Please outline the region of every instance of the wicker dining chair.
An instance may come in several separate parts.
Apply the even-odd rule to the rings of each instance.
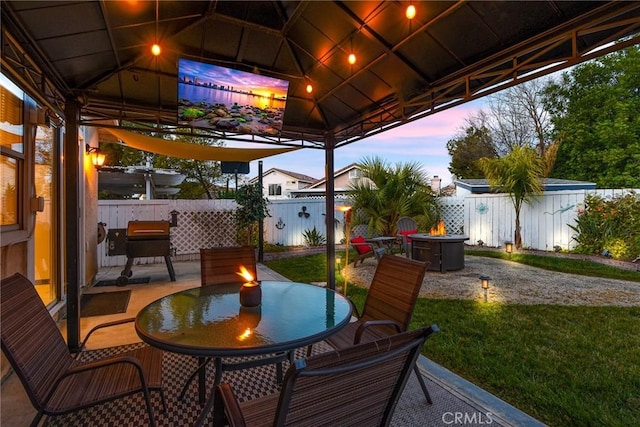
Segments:
[[[324,341],[332,347],[338,349],[343,349],[358,343],[376,340],[391,335],[406,331],[409,325],[426,270],[429,263],[391,255],[384,255],[380,260],[369,288],[361,315],[357,313],[357,321],[350,323],[344,328]],[[431,404],[432,399],[416,364],[414,368],[426,399]],[[307,354],[311,354],[309,348]]]
[[[237,274],[241,265],[245,267],[252,275],[255,280],[257,277],[257,270],[255,253],[255,249],[251,246],[238,246],[236,247],[222,247],[204,248],[200,249],[201,275],[201,286],[209,286],[218,284],[233,283],[243,283],[247,281]]]
[[[139,392],[143,394],[151,427],[156,425],[149,390],[160,391],[163,407],[166,412],[166,404],[162,386],[162,351],[148,347],[90,362],[83,362],[72,356],[59,329],[29,279],[19,274],[1,280],[0,323],[1,347],[15,373],[23,385],[29,398],[37,413],[31,424],[37,426],[43,415],[60,415],[124,397]],[[82,343],[82,348],[94,331],[103,327],[129,322],[135,319],[127,319],[100,325],[92,329]]]
[[[389,426],[397,402],[405,387],[410,373],[425,342],[438,329],[436,325],[407,332],[388,336],[378,340],[316,355],[306,359],[299,359],[288,368],[280,393],[240,403],[229,384],[220,384],[214,391],[214,426],[255,426],[259,425],[292,426],[324,425],[331,426]],[[209,414],[203,410],[195,426],[202,425]]]

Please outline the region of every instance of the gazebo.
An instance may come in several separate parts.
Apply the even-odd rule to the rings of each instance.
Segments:
[[[66,276],[70,347],[78,346],[79,287],[84,272],[78,262],[82,249],[79,217],[71,212],[81,212],[85,179],[81,168],[85,146],[78,138],[79,127],[95,128],[98,133],[110,128],[143,129],[160,133],[193,136],[197,127],[179,117],[178,83],[197,85],[197,80],[179,75],[180,61],[195,61],[287,82],[286,106],[281,120],[272,133],[245,133],[228,120],[215,127],[197,128],[198,135],[250,144],[267,144],[280,149],[303,148],[323,150],[326,166],[326,214],[329,225],[334,221],[334,157],[336,149],[460,104],[640,42],[640,2],[553,1],[484,2],[297,1],[122,1],[39,2],[3,0],[2,5],[2,73],[25,91],[38,105],[33,123],[55,122],[66,130],[59,151],[64,157],[58,179],[68,190],[58,211],[60,246],[67,250],[60,267]],[[328,284],[334,288],[334,235],[327,232]],[[29,234],[15,234],[1,244],[27,243],[19,258],[28,258]],[[23,197],[24,207],[36,196],[26,184]],[[21,223],[28,224],[32,212],[25,207]],[[415,16],[406,13],[409,5],[415,6]]]

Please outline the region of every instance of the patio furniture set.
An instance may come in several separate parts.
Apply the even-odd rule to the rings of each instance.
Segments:
[[[359,261],[361,265],[366,258],[375,257],[378,262],[385,253],[392,253],[395,245],[399,242],[400,251],[408,258],[428,262],[427,270],[438,271],[445,273],[449,271],[464,269],[464,242],[470,239],[464,235],[434,235],[419,232],[417,222],[409,217],[401,217],[397,222],[397,236],[379,236],[375,230],[371,230],[367,225],[355,225],[351,231],[350,245],[356,252],[357,255],[353,267],[357,267]]]
[[[381,257],[362,312],[352,322],[353,304],[335,291],[307,284],[275,281],[249,282],[236,274],[241,262],[255,278],[255,250],[248,247],[203,249],[201,259],[202,286],[166,296],[144,307],[135,318],[98,325],[87,334],[82,347],[95,330],[127,322],[135,322],[136,333],[146,345],[136,351],[91,362],[81,362],[70,353],[60,331],[28,279],[18,274],[2,280],[1,321],[2,349],[38,412],[31,425],[37,425],[44,415],[54,416],[78,410],[139,393],[143,394],[149,425],[157,425],[149,393],[159,392],[164,412],[167,408],[162,383],[162,361],[164,351],[198,357],[198,368],[186,381],[180,399],[184,397],[188,384],[198,375],[199,397],[204,406],[196,422],[198,426],[213,421],[214,425],[249,425],[266,420],[281,425],[316,420],[335,425],[388,425],[400,395],[412,370],[416,372],[426,399],[431,404],[431,397],[415,364],[425,341],[439,329],[435,325],[411,331],[407,330],[427,263],[388,255]],[[280,386],[280,393],[243,402],[238,401],[231,386],[222,382],[222,372],[276,363],[276,381]],[[254,306],[241,305],[243,291],[260,288],[259,304]],[[205,367],[212,359],[215,367],[215,382],[207,397],[205,388]],[[322,341],[335,350],[311,356],[311,346]],[[295,360],[294,349],[308,348],[307,357]],[[248,362],[229,362],[227,357],[252,356]],[[286,373],[282,375],[282,362],[288,362]],[[331,399],[317,399],[316,396],[336,396]]]

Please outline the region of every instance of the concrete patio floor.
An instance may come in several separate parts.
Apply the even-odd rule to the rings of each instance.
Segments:
[[[425,405],[421,390],[410,381],[398,407],[403,408],[400,414],[397,409],[392,425],[399,426],[451,425],[456,423],[470,425],[484,425],[491,421],[493,425],[514,426],[538,426],[543,424],[514,407],[422,356],[419,360],[419,365],[433,397],[434,405]],[[174,262],[177,282],[170,282],[165,264],[134,265],[132,278],[150,277],[149,283],[123,286],[104,286],[86,288],[83,293],[96,293],[130,289],[132,293],[126,313],[112,315],[81,318],[81,333],[82,337],[93,327],[103,322],[135,316],[145,305],[165,295],[201,285],[199,261]],[[15,427],[28,426],[36,413],[16,375],[10,375],[1,386],[0,425]],[[129,325],[96,332],[88,343],[87,350],[141,342],[130,323]],[[258,280],[289,280],[261,264],[258,264]],[[117,279],[123,267],[101,268],[96,280]],[[63,320],[61,327],[65,336],[65,324]]]

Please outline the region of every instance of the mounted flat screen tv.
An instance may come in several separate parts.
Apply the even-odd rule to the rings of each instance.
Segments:
[[[289,83],[288,81],[201,62],[180,58],[178,64],[178,120],[180,124],[229,132],[260,135],[277,136],[281,133]]]

